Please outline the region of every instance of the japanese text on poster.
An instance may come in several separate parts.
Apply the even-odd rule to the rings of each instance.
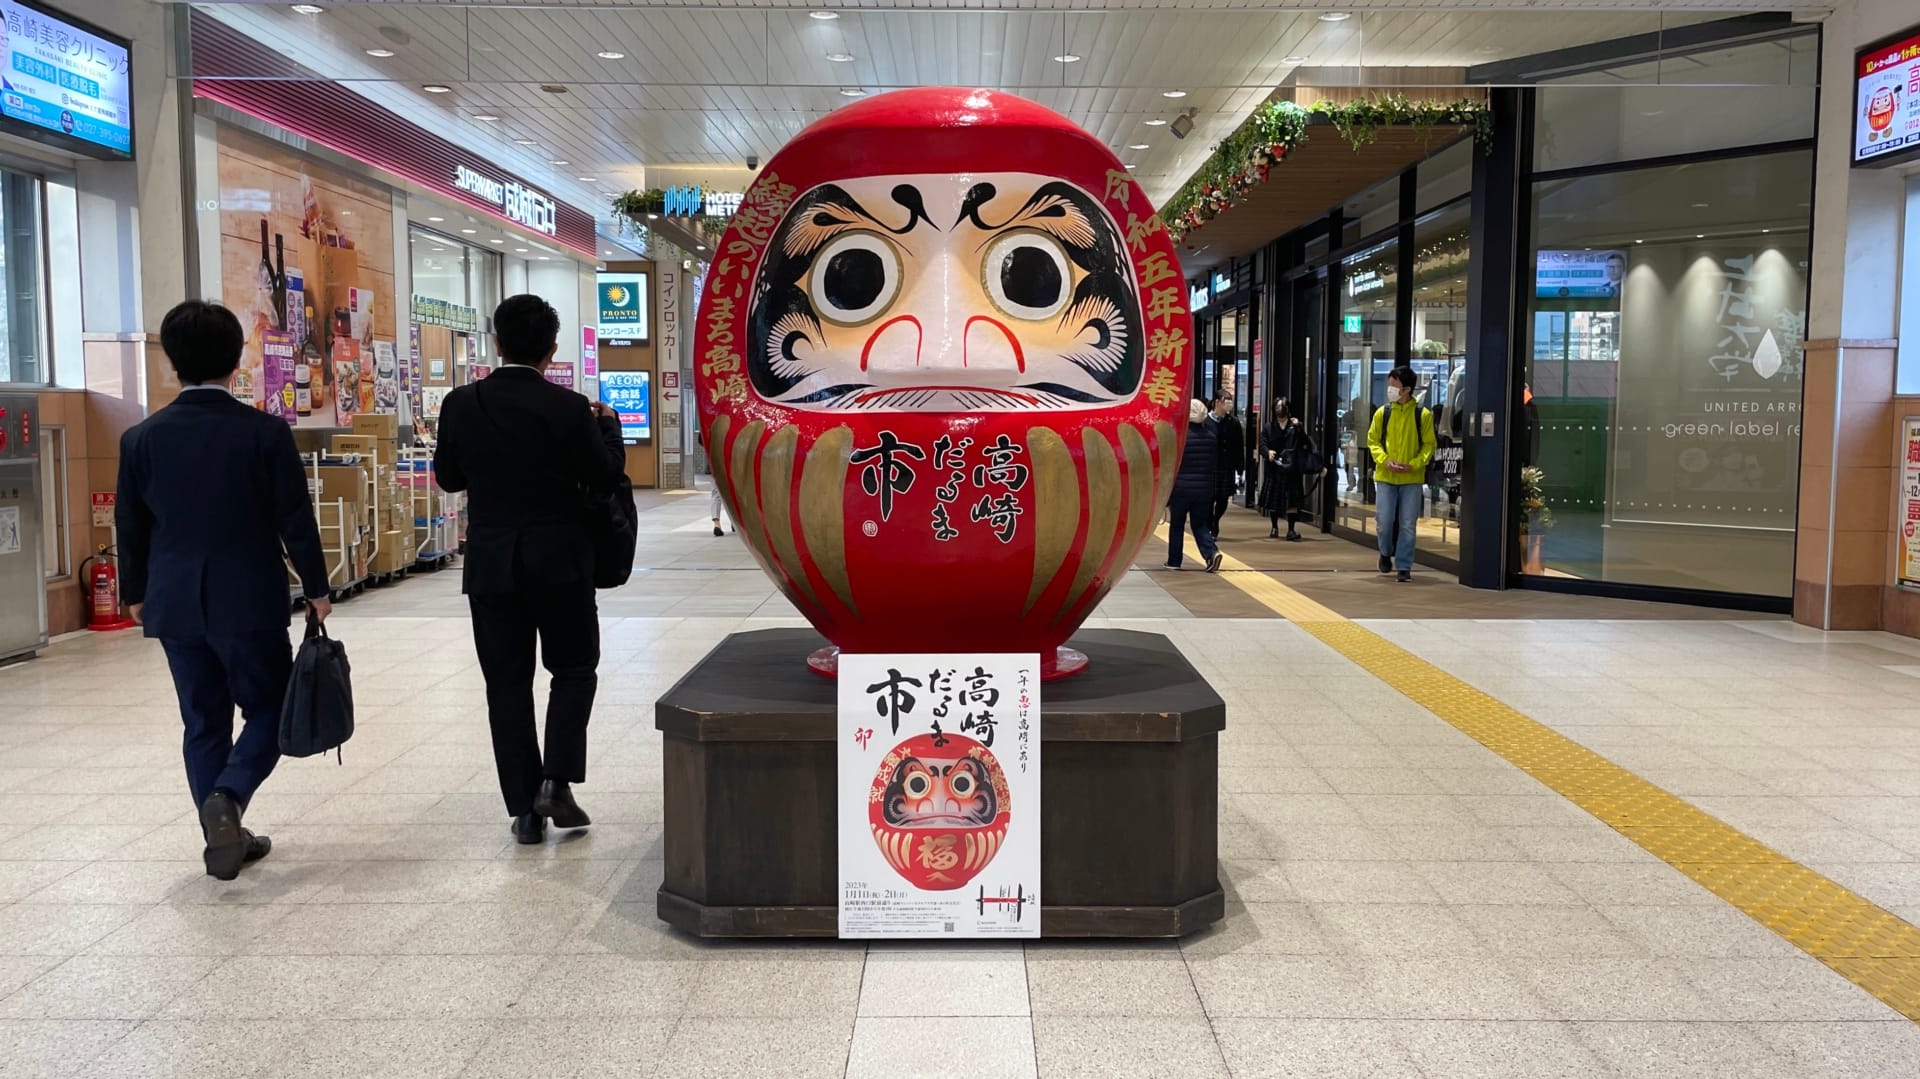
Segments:
[[[1038,938],[1040,929],[1040,684],[1037,654],[841,654],[838,675],[838,765],[839,935],[844,938]]]
[[[1920,416],[1903,419],[1902,430],[1903,463],[1900,494],[1900,559],[1899,584],[1911,588],[1920,588]]]

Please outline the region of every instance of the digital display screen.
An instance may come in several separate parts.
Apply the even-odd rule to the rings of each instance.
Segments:
[[[1854,128],[1854,164],[1859,165],[1886,165],[1920,158],[1920,27],[1897,39],[1857,53]]]
[[[623,440],[638,441],[650,438],[650,385],[651,373],[646,371],[618,371],[602,370],[599,379],[599,399],[618,413]]]
[[[128,45],[19,0],[0,0],[0,53],[6,65],[0,73],[0,126],[14,133],[96,157],[126,159],[132,156],[131,77]]]
[[[604,346],[646,342],[649,338],[648,312],[650,303],[647,274],[635,272],[604,272],[596,275],[596,289],[598,309],[598,344]]]
[[[1541,250],[1538,254],[1536,276],[1536,296],[1542,298],[1615,298],[1619,296],[1627,267],[1627,255],[1619,250],[1592,250],[1570,251]]]

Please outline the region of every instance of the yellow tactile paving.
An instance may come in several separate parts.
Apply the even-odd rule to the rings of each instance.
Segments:
[[[1263,573],[1252,571],[1229,556],[1223,560],[1222,577],[1372,674],[1857,985],[1909,1019],[1920,1022],[1920,928],[1621,767]]]

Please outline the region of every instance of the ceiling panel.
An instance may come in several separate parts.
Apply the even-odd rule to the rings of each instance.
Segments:
[[[806,125],[850,99],[842,94],[933,84],[981,85],[1020,93],[1060,111],[1110,145],[1158,202],[1171,194],[1227,134],[1299,68],[1364,86],[1386,67],[1457,68],[1662,29],[1735,11],[1780,10],[1809,4],[1694,1],[1678,14],[1655,2],[1461,4],[1436,2],[1346,3],[1342,22],[1318,17],[1333,5],[1253,0],[1102,0],[1002,0],[992,3],[838,3],[832,21],[808,17],[818,3],[712,0],[697,7],[636,0],[487,0],[327,3],[321,16],[298,15],[285,2],[236,2],[195,4],[319,73],[448,136],[484,148],[503,165],[580,206],[598,210],[609,192],[643,183],[645,166],[740,166],[750,154],[764,160]],[[1183,142],[1149,120],[1169,120],[1190,108],[1195,128]],[[261,77],[266,71],[225,71],[225,77]],[[449,94],[426,94],[425,84],[446,84]]]

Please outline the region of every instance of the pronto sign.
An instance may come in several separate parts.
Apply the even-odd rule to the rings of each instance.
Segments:
[[[454,186],[499,208],[506,217],[533,230],[549,235],[557,235],[557,214],[555,201],[543,193],[513,180],[499,180],[480,173],[464,165],[458,165],[455,171]]]

